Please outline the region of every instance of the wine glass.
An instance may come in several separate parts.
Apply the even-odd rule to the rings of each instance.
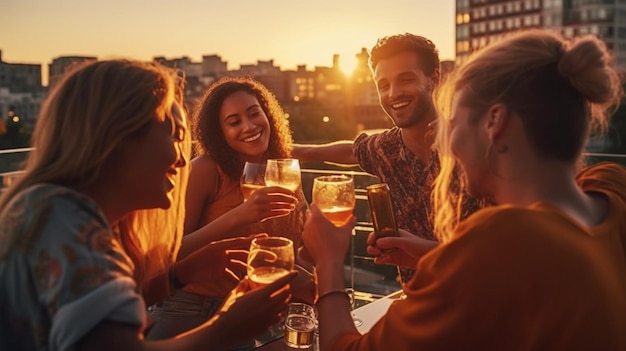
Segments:
[[[318,207],[326,218],[336,226],[340,226],[346,223],[352,215],[355,204],[355,197],[354,182],[352,178],[346,175],[328,175],[314,178],[312,193],[312,200]]]
[[[346,175],[328,175],[315,178],[313,183],[312,198],[324,216],[336,226],[340,226],[346,223],[352,215],[355,204],[355,194],[353,178]],[[353,229],[351,240],[350,255],[350,288],[346,288],[350,301],[351,310],[355,308],[354,291],[354,237],[355,233]],[[351,314],[355,326],[360,326],[364,323],[352,311]]]
[[[295,258],[293,243],[290,239],[282,237],[259,237],[252,240],[247,261],[247,274],[249,279],[257,286],[261,286],[269,284],[293,270]]]
[[[354,288],[347,288],[345,289],[349,297],[349,301],[351,308],[351,314],[353,321],[354,325],[357,327],[361,326],[364,322],[359,318],[358,318],[354,312],[355,302],[355,292]]]
[[[285,188],[294,192],[301,186],[301,174],[299,162],[297,159],[269,159],[266,166],[265,181],[266,186],[277,186]]]
[[[240,182],[243,195],[245,201],[250,198],[253,192],[261,188],[265,187],[265,178],[266,164],[257,163],[245,162]]]

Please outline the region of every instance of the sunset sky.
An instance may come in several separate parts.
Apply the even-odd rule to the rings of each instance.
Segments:
[[[121,57],[150,60],[156,55],[171,58],[187,56],[193,61],[200,62],[202,55],[218,54],[228,63],[228,69],[238,69],[240,64],[254,64],[259,60],[273,60],[282,70],[293,69],[299,64],[306,64],[310,70],[315,66],[332,66],[332,54],[340,54],[342,68],[349,69],[354,63],[354,56],[363,47],[370,48],[380,36],[406,32],[423,35],[433,40],[438,47],[442,59],[454,59],[454,0],[390,0],[374,2],[359,0],[105,0],[0,0],[0,46],[4,62],[44,64],[44,68],[56,57],[74,55],[95,56],[101,59]]]

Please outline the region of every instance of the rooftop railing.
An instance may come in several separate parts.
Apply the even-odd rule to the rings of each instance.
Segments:
[[[397,271],[395,267],[389,266],[376,265],[373,260],[366,252],[366,238],[373,229],[365,188],[369,185],[379,182],[378,178],[368,173],[340,166],[324,164],[325,169],[315,168],[302,168],[302,190],[310,203],[313,179],[318,176],[328,174],[347,174],[352,176],[355,182],[356,202],[354,213],[357,221],[351,243],[351,248],[345,259],[345,279],[347,286],[353,286],[357,292],[357,303],[363,304],[398,290],[400,286],[396,279]],[[23,162],[32,148],[21,148],[19,149],[0,150],[0,163],[4,157],[10,157],[9,161],[2,164],[9,169],[0,173],[2,180],[0,189],[8,187],[22,172]],[[602,153],[586,153],[589,162],[612,161],[626,165],[626,155],[622,154]]]

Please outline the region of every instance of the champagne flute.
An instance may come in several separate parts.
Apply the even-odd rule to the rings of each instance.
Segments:
[[[326,218],[336,226],[340,226],[346,223],[352,215],[355,204],[355,197],[354,182],[352,178],[346,175],[328,175],[314,178],[312,193],[312,199],[316,204]]]
[[[299,162],[297,159],[269,159],[266,166],[265,181],[266,186],[277,186],[285,188],[294,192],[301,186],[301,172]]]
[[[293,270],[295,259],[293,243],[290,239],[282,237],[259,237],[252,240],[247,261],[247,274],[249,279],[257,286],[261,286],[269,284]]]
[[[265,164],[257,163],[245,162],[240,182],[241,188],[243,195],[245,201],[250,198],[253,192],[261,188],[265,187],[265,176],[266,166]]]

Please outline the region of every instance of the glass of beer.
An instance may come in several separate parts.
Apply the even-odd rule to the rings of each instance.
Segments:
[[[265,176],[266,166],[265,164],[257,163],[246,162],[243,170],[240,182],[243,195],[245,202],[249,199],[253,192],[260,188],[265,187]]]
[[[285,321],[285,329],[284,338],[285,342],[289,347],[301,349],[310,348],[314,341],[314,335],[317,328],[317,317],[315,307],[307,304],[299,303],[289,303],[287,314]]]
[[[287,274],[293,270],[295,258],[293,243],[290,239],[282,237],[259,237],[252,240],[249,251],[247,262],[247,273],[248,277],[255,285],[259,286],[266,285]]]
[[[285,188],[294,192],[301,186],[301,173],[299,161],[296,159],[269,159],[266,166],[265,181],[266,186],[277,186]]]
[[[314,180],[312,192],[312,199],[327,219],[331,221],[336,226],[340,226],[346,223],[352,215],[355,205],[355,197],[354,182],[352,177],[345,175],[329,175],[317,177]]]

